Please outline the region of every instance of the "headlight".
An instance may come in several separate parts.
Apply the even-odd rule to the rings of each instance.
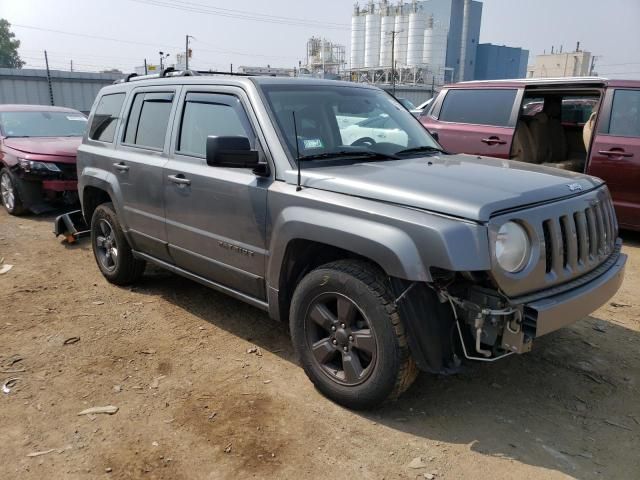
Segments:
[[[35,161],[22,158],[19,158],[19,164],[22,169],[26,172],[53,172],[57,173],[62,172],[55,163]]]
[[[495,253],[497,261],[501,268],[510,273],[515,273],[523,269],[529,261],[531,248],[530,240],[524,228],[517,223],[509,221],[502,225],[499,229],[495,244]]]

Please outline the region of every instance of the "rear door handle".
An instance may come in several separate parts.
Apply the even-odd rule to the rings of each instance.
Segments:
[[[121,172],[127,172],[129,169],[129,167],[122,162],[118,163],[114,163],[113,165],[116,169],[117,170]]]
[[[482,142],[487,144],[490,145],[494,145],[498,144],[502,145],[508,143],[496,136],[490,136],[492,137],[480,139]]]
[[[176,175],[168,175],[168,179],[172,182],[179,185],[190,185],[191,181],[183,176],[182,174],[178,174]]]
[[[602,150],[598,151],[599,154],[608,156],[627,157],[633,157],[633,153],[627,152],[626,152],[622,149],[617,150],[615,149],[611,149],[609,150]]]

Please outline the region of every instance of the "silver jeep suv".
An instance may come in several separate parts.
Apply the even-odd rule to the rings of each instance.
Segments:
[[[530,350],[534,339],[583,318],[608,300],[622,283],[626,256],[620,253],[617,224],[607,187],[597,178],[535,165],[483,157],[447,154],[411,114],[387,93],[371,86],[333,81],[200,74],[188,71],[131,79],[102,89],[91,111],[89,130],[78,153],[79,192],[98,267],[109,282],[124,286],[140,278],[148,261],[267,311],[273,319],[289,322],[293,343],[305,372],[323,394],[350,408],[369,408],[408,389],[419,370],[441,373],[455,372],[465,360],[491,361]]]

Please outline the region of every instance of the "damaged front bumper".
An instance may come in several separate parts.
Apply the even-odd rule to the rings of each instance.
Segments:
[[[530,351],[534,339],[576,322],[590,314],[608,301],[619,289],[623,280],[627,257],[618,250],[599,267],[573,282],[545,291],[517,298],[507,298],[494,291],[478,287],[471,287],[463,298],[450,295],[447,291],[439,291],[440,298],[451,303],[465,357],[472,360],[493,361],[513,353],[524,353]]]

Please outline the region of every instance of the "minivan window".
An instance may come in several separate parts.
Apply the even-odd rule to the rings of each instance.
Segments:
[[[91,125],[89,131],[89,138],[95,140],[106,142],[113,142],[116,126],[125,96],[124,92],[102,96],[95,110]]]
[[[186,97],[177,151],[185,154],[205,157],[207,136],[239,136],[248,137],[253,144],[253,140],[248,123],[238,99],[230,95],[199,93],[188,93]]]
[[[172,92],[145,92],[136,94],[130,110],[124,139],[124,143],[157,149],[162,149],[164,146],[167,129],[172,106],[173,96]]]
[[[439,120],[449,122],[484,125],[501,126],[508,126],[517,91],[513,89],[452,89],[446,95],[440,113]]]
[[[640,137],[640,90],[633,90],[617,89],[614,94],[609,132],[611,135],[631,137]]]

